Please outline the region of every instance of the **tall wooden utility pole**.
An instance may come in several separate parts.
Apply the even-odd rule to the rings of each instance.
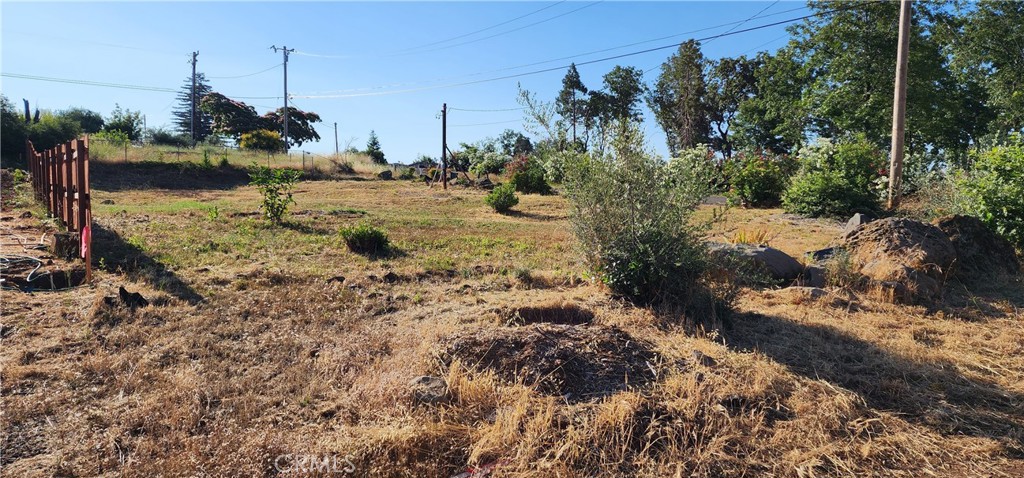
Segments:
[[[443,103],[442,110],[442,157],[441,155],[442,163],[442,181],[443,189],[447,189],[448,177],[447,147],[446,136],[447,110],[446,103]]]
[[[288,136],[289,113],[288,102],[287,73],[287,66],[289,53],[296,51],[293,49],[289,49],[285,46],[280,47],[272,46],[271,48],[276,52],[280,49],[283,53],[284,86],[284,98],[283,137],[286,156],[287,156],[289,147]]]
[[[197,57],[199,52],[195,50],[192,54],[191,65],[192,65],[191,88],[191,93],[190,100],[191,105],[190,112],[190,134],[192,147],[194,147],[196,143],[195,132],[196,99],[196,69]]]
[[[339,147],[337,129],[337,122],[334,122],[334,131],[336,150],[336,156],[340,154]]]
[[[910,32],[911,10],[912,4],[911,0],[901,0],[900,20],[894,96],[893,119],[890,168],[889,177],[888,207],[891,210],[899,206],[902,184],[902,174],[905,134],[906,106],[909,42]]]

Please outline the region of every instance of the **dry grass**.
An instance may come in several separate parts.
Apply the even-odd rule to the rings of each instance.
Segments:
[[[483,204],[481,191],[454,188],[446,192],[406,181],[317,181],[300,183],[289,224],[274,229],[254,215],[258,193],[226,179],[225,186],[195,188],[96,188],[96,258],[104,266],[94,287],[42,295],[3,293],[0,365],[4,476],[275,476],[274,459],[283,455],[335,456],[352,461],[358,476],[448,477],[472,467],[496,466],[493,476],[523,477],[648,476],[1018,476],[1024,468],[1024,327],[1021,298],[1000,289],[971,294],[931,309],[883,304],[864,298],[791,302],[766,291],[744,290],[736,316],[722,330],[692,333],[677,318],[610,299],[601,287],[588,283],[575,257],[561,197],[523,195],[517,216],[496,215]],[[569,402],[457,360],[446,365],[436,353],[444,338],[469,329],[524,327],[547,320],[579,323],[573,327],[615,327],[651,344],[661,358],[654,381],[592,401]],[[840,225],[783,216],[777,211],[739,210],[711,233],[726,238],[739,229],[779,231],[772,243],[792,254],[827,245]],[[365,219],[386,229],[400,252],[378,260],[349,253],[339,239],[337,228]],[[446,377],[452,400],[447,406],[414,405],[407,382],[422,374]],[[102,301],[121,285],[141,291],[154,305],[133,311]]]

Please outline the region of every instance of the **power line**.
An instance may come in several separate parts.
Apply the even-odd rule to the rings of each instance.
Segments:
[[[716,29],[729,26],[740,25],[756,18],[767,18],[805,9],[805,7],[798,7],[758,17],[757,16],[716,25],[626,44],[552,59],[513,66],[500,68],[456,76],[419,81],[396,83],[371,87],[352,88],[340,90],[332,90],[308,93],[308,95],[343,93],[351,93],[370,90],[376,90],[397,87],[418,85],[478,76],[487,74],[519,69],[562,61],[607,52],[682,36]]]
[[[484,37],[450,45],[424,50],[412,51],[404,53],[397,53],[386,56],[402,56],[412,54],[417,54],[438,51],[479,42],[485,40],[493,38],[518,31],[557,19],[601,3],[604,0],[600,0],[561,14],[539,21]]]
[[[396,52],[399,53],[411,50],[415,50],[436,45],[463,38],[487,31],[516,21],[528,17],[559,5],[566,2],[568,0],[562,0],[552,4],[506,21],[483,28],[475,31],[426,44],[421,45]]]
[[[490,123],[476,123],[469,125],[449,125],[449,128],[464,128],[472,126],[482,126],[499,125],[503,125],[511,123],[519,123],[523,120],[510,120],[508,121],[497,121]]]
[[[409,89],[357,94],[333,95],[293,95],[298,98],[346,98],[398,94],[472,85],[521,77],[562,70],[569,67],[568,65],[548,68],[498,77],[479,80]],[[696,39],[694,40],[701,42],[771,27],[850,9],[858,5],[840,9],[836,9],[797,17],[726,33],[718,34]],[[675,43],[617,55],[600,58],[575,64],[581,66],[643,54],[673,48],[677,48],[683,43]]]
[[[244,78],[253,76],[261,74],[273,70],[283,65],[281,64],[276,64],[268,68],[253,73],[235,76],[211,76],[206,78],[213,79],[233,79]]]
[[[509,108],[501,109],[466,109],[453,107],[449,107],[448,110],[452,111],[475,112],[500,112],[517,111],[524,110],[526,107]]]
[[[60,78],[31,75],[3,72],[0,76],[12,78],[23,79],[35,81],[45,81],[50,82],[114,88],[122,89],[170,93],[177,93],[178,89],[148,86],[113,83],[74,79]],[[240,96],[224,95],[230,98],[239,99],[280,99],[280,96]]]

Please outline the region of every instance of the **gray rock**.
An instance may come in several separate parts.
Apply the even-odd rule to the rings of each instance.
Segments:
[[[801,283],[805,286],[819,288],[823,288],[827,285],[826,274],[826,270],[824,267],[817,265],[809,265],[804,270]]]
[[[844,229],[844,232],[849,232],[855,229],[860,226],[871,222],[875,220],[873,216],[866,214],[856,213],[849,219]]]
[[[377,175],[379,179],[384,180],[392,180],[393,178],[393,174],[391,170],[385,170],[383,171],[382,171]]]
[[[803,265],[798,261],[780,250],[764,246],[756,246],[745,244],[730,244],[713,243],[709,246],[714,253],[731,253],[750,260],[762,266],[772,279],[787,282],[795,280],[800,276],[804,269]]]
[[[418,404],[437,405],[449,402],[451,398],[446,381],[442,378],[430,376],[420,376],[413,379],[409,384],[414,402]]]

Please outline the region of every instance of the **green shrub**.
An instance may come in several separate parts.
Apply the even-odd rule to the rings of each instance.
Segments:
[[[1024,138],[1018,134],[1013,136],[1008,144],[991,148],[980,153],[973,154],[974,170],[972,174],[961,180],[964,193],[970,200],[970,209],[984,222],[1020,249],[1024,249]]]
[[[526,194],[540,194],[545,195],[553,193],[551,187],[545,179],[545,172],[535,161],[529,160],[518,171],[514,172],[510,181],[516,191]]]
[[[740,151],[725,167],[730,186],[729,194],[743,205],[750,207],[773,207],[779,205],[783,193],[787,187],[794,168],[787,156],[773,157],[762,154],[748,154]]]
[[[612,142],[612,152],[602,157],[576,156],[576,160],[565,164],[565,193],[570,202],[570,222],[590,271],[614,292],[640,303],[660,302],[686,304],[702,293],[701,279],[707,267],[707,252],[698,227],[690,221],[690,215],[710,192],[714,171],[704,148],[686,152],[666,163],[644,150],[642,136],[634,125],[624,125]]]
[[[519,201],[515,194],[515,190],[514,185],[510,183],[506,183],[495,187],[485,198],[485,203],[492,207],[496,212],[503,213],[508,211],[513,207],[518,204]]]
[[[284,145],[280,134],[275,131],[261,129],[242,134],[239,139],[239,148],[246,150],[274,152],[283,150]]]
[[[877,196],[872,192],[853,183],[840,172],[833,170],[805,172],[794,178],[790,186],[783,195],[782,202],[783,208],[788,212],[813,217],[832,217],[841,218],[857,212],[870,213],[878,210]]]
[[[294,202],[291,191],[301,175],[301,171],[288,169],[273,169],[254,163],[249,167],[250,185],[256,186],[263,196],[262,205],[264,216],[275,223],[280,223],[287,211],[288,206]]]
[[[48,112],[42,114],[39,122],[33,123],[27,126],[28,139],[32,141],[34,148],[38,151],[51,148],[58,145],[77,138],[82,132],[81,126],[76,122],[68,118],[54,115]]]
[[[800,151],[800,172],[793,180],[783,196],[783,208],[788,212],[815,217],[823,216],[842,217],[858,212],[874,212],[880,209],[879,200],[885,189],[885,182],[878,180],[887,175],[884,154],[862,136],[835,144],[824,137]]]
[[[157,145],[161,145],[172,146],[182,148],[189,147],[191,144],[191,140],[187,135],[177,134],[161,129],[155,129],[150,131],[150,143]]]
[[[415,179],[416,175],[416,168],[407,168],[402,171],[398,179],[406,180],[410,180]]]
[[[339,231],[342,237],[349,249],[353,252],[361,254],[383,254],[389,249],[389,240],[385,231],[372,225],[367,222],[362,222],[356,225],[344,227]]]

